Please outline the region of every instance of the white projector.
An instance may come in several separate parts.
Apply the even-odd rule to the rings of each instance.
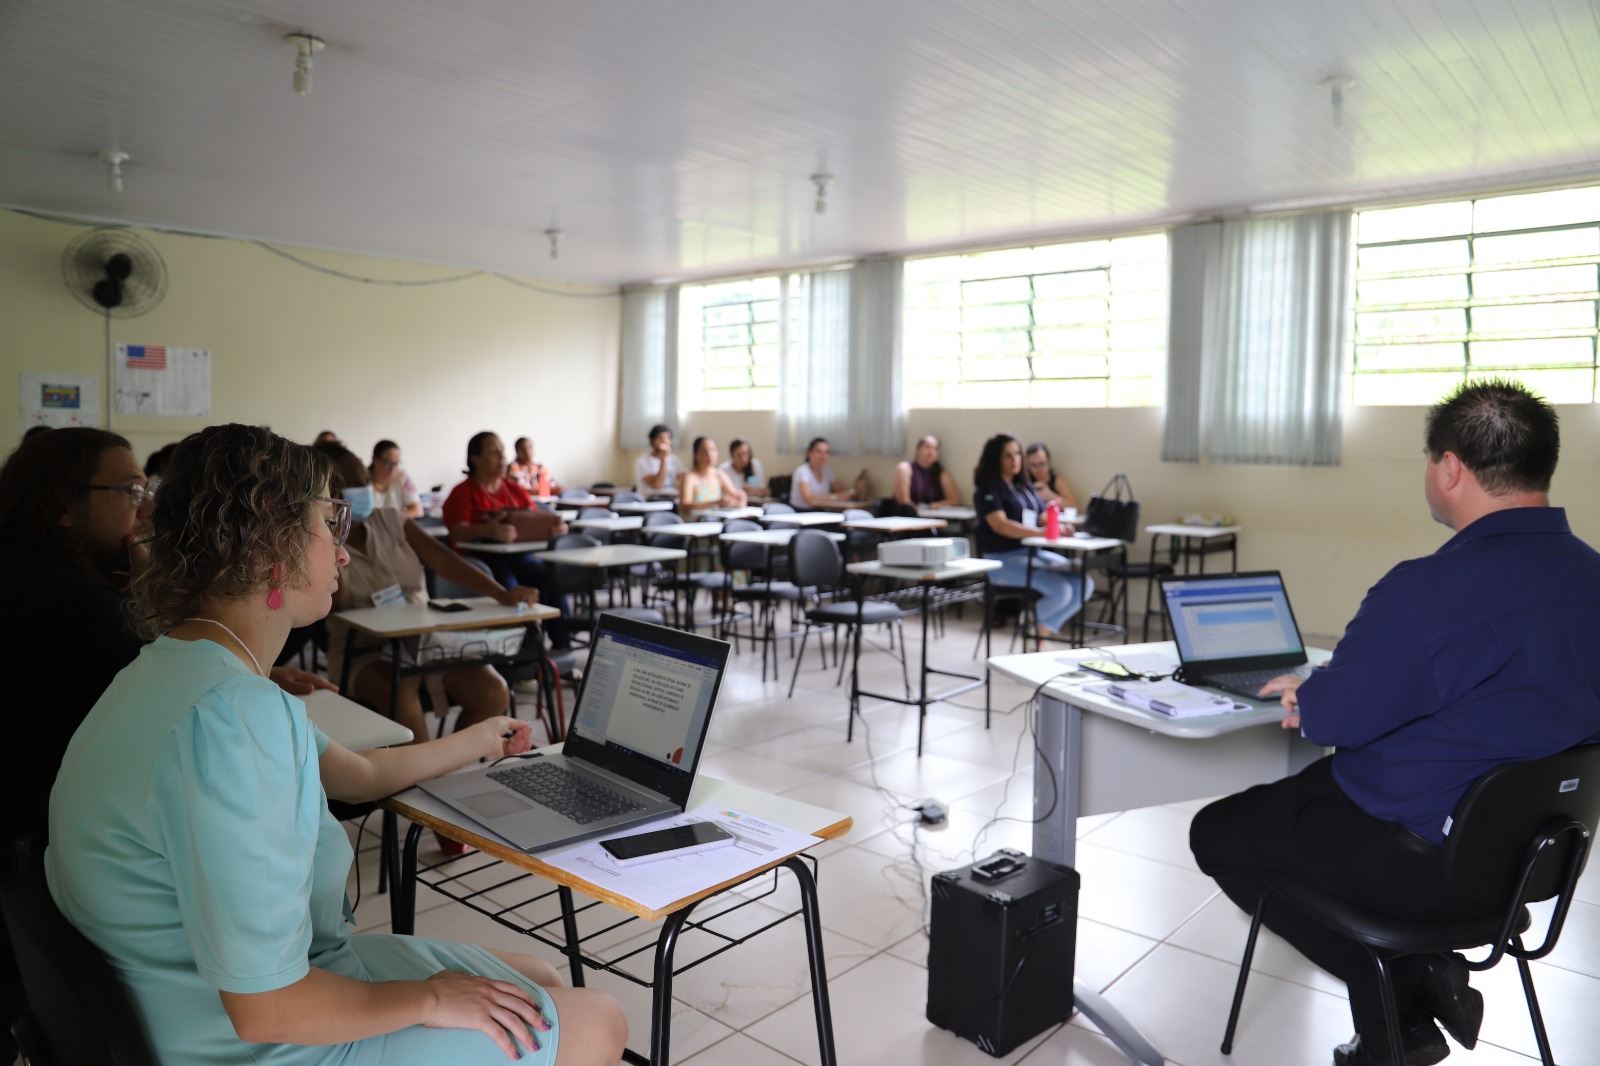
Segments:
[[[883,565],[909,567],[937,566],[968,557],[968,540],[957,538],[913,538],[887,541],[878,546],[878,559]]]

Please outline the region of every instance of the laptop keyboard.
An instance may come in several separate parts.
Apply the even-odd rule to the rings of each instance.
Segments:
[[[563,814],[579,825],[585,825],[601,819],[644,809],[643,804],[626,795],[592,780],[552,764],[535,761],[486,774],[489,778],[521,794],[534,802]]]
[[[1309,666],[1303,665],[1299,667],[1279,667],[1250,670],[1219,672],[1206,672],[1203,683],[1209,683],[1217,687],[1223,687],[1236,692],[1247,692],[1253,695],[1264,685],[1273,678],[1287,674],[1302,676],[1308,676]]]

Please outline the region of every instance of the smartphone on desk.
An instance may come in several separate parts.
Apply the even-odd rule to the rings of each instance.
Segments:
[[[622,867],[733,845],[736,838],[726,830],[712,822],[699,821],[680,826],[623,837],[603,840],[599,842],[615,866]]]
[[[1139,676],[1121,664],[1110,660],[1091,660],[1077,661],[1076,666],[1082,669],[1111,679],[1132,679]]]
[[[472,609],[469,605],[458,602],[442,602],[434,600],[429,600],[427,604],[429,609],[445,612],[464,612]]]

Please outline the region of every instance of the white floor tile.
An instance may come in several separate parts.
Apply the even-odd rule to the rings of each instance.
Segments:
[[[1249,926],[1249,917],[1224,895],[1219,893],[1167,940],[1169,944],[1207,955],[1232,966],[1235,971],[1242,956]],[[1347,995],[1344,983],[1317,967],[1268,929],[1263,928],[1258,940],[1252,966],[1252,973],[1263,973],[1342,997]]]
[[[1083,842],[1077,846],[1077,867],[1082,877],[1079,915],[1153,939],[1165,939],[1177,930],[1218,891],[1214,883],[1205,876],[1167,864]]]
[[[801,1061],[783,1054],[740,1033],[736,1033],[685,1060],[685,1066],[795,1066]]]
[[[847,1064],[921,1064],[925,1066],[973,1066],[1019,1062],[1042,1038],[1030,1040],[1004,1058],[991,1058],[973,1044],[932,1026],[926,1019],[927,971],[890,955],[880,955],[830,982],[833,1022],[838,1061]],[[818,1063],[814,1017],[809,999],[791,1004],[747,1029],[746,1033],[767,1046],[777,1048],[807,1064]]]
[[[1188,845],[1188,830],[1192,816],[1186,812],[1166,807],[1149,807],[1123,812],[1121,816],[1096,829],[1083,838],[1096,845],[1130,853],[1199,872]]]

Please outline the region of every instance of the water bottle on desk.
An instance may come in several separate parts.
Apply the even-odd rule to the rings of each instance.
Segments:
[[[1045,537],[1051,541],[1061,539],[1061,522],[1060,507],[1058,501],[1052,499],[1047,506],[1045,514]]]

